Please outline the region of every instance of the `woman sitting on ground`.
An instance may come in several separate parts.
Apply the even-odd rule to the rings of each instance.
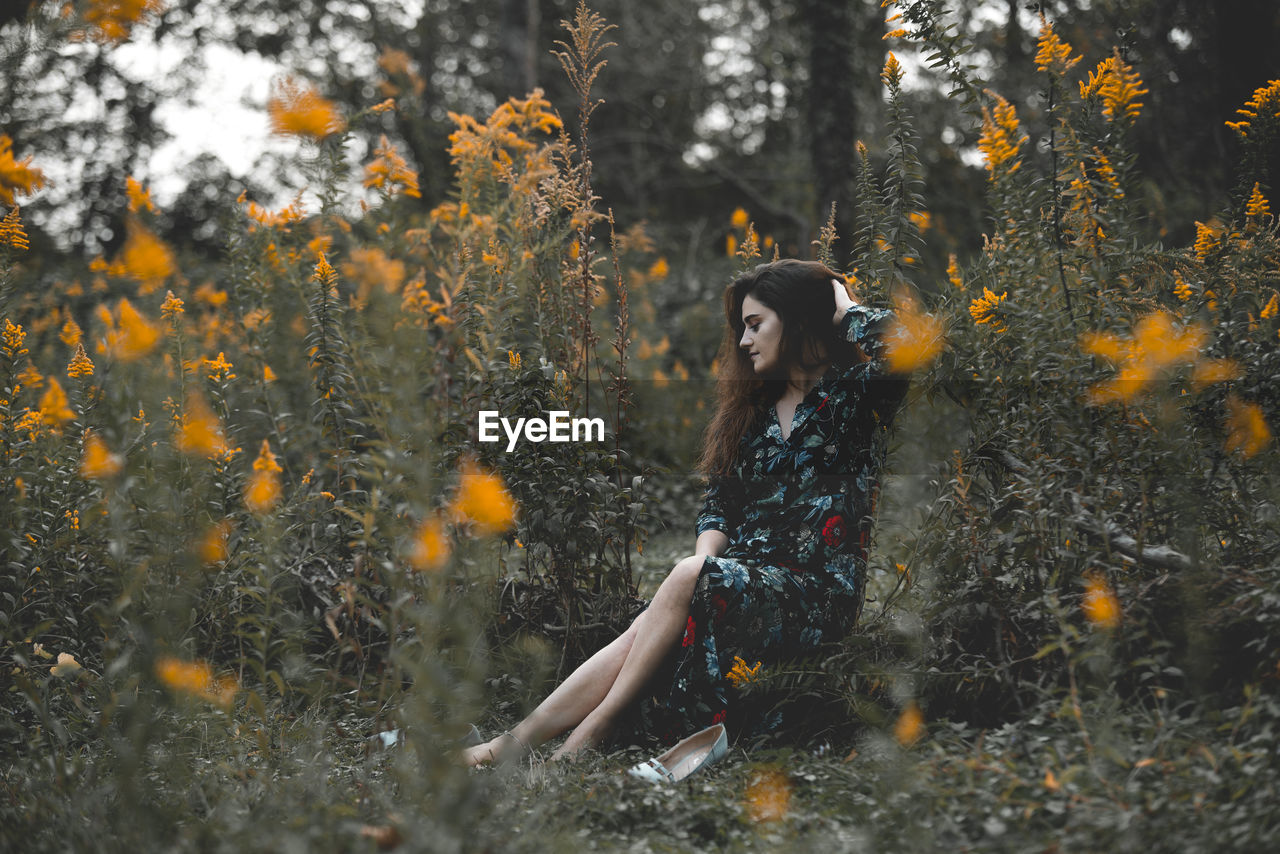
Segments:
[[[514,729],[466,751],[464,760],[473,765],[515,757],[572,728],[552,759],[605,745],[625,718],[668,743],[718,722],[737,735],[775,730],[784,724],[779,713],[744,722],[735,682],[727,677],[740,659],[747,667],[799,657],[849,633],[863,605],[868,544],[891,421],[905,391],[906,378],[888,372],[883,345],[891,313],[863,306],[851,298],[842,277],[820,263],[784,260],[762,265],[733,282],[724,294],[727,328],[719,359],[718,408],[707,430],[702,465],[710,480],[698,521],[695,554],[678,562],[630,628],[583,663]]]

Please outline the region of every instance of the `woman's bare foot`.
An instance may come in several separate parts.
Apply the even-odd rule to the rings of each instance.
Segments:
[[[502,764],[520,759],[530,751],[527,745],[510,732],[505,732],[487,742],[465,749],[461,754],[462,763],[468,767],[477,767],[490,764]]]

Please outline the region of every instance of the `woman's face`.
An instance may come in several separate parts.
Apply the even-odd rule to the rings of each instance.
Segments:
[[[742,318],[745,328],[738,345],[747,352],[756,375],[765,375],[776,373],[779,367],[783,323],[778,314],[748,294],[742,302]]]

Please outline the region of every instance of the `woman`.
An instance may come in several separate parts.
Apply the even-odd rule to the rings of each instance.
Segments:
[[[799,656],[825,642],[840,640],[855,623],[863,601],[867,546],[890,423],[905,390],[906,378],[889,375],[883,356],[889,312],[867,308],[851,299],[841,277],[820,263],[786,260],[761,265],[729,285],[724,298],[728,326],[721,352],[717,411],[708,429],[701,467],[711,476],[698,522],[695,554],[677,563],[642,614],[621,635],[583,664],[520,724],[492,740],[467,750],[464,761],[475,765],[516,756],[569,729],[574,729],[552,759],[604,744],[625,717],[638,713],[645,728],[667,741],[719,722],[741,732],[743,722],[735,719],[736,686],[727,675],[735,668]],[[753,729],[777,728],[777,717],[753,722]],[[661,689],[638,704],[649,687]]]

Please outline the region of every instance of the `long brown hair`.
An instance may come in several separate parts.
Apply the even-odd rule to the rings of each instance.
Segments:
[[[716,393],[717,407],[706,431],[699,468],[709,475],[729,473],[737,461],[742,436],[764,418],[768,406],[774,404],[784,393],[791,365],[815,366],[824,362],[859,361],[866,358],[858,347],[840,339],[832,321],[836,306],[831,280],[845,281],[844,277],[819,262],[786,259],[760,265],[732,282],[724,291],[724,307],[727,324],[718,357],[719,366]],[[757,377],[748,354],[738,346],[745,328],[742,318],[742,303],[749,295],[778,314],[783,324],[777,370],[769,377]]]

